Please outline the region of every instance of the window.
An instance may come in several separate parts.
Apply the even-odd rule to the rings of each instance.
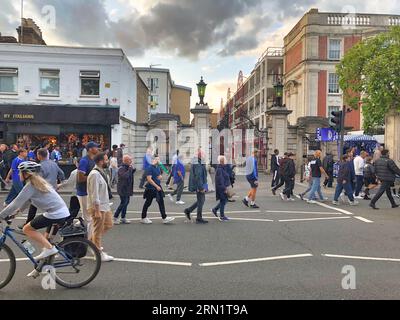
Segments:
[[[45,96],[54,96],[58,97],[59,96],[60,86],[60,80],[59,76],[60,72],[59,70],[40,70],[40,95]]]
[[[150,95],[149,98],[149,105],[151,109],[156,109],[158,107],[159,103],[159,97],[154,95]]]
[[[18,69],[14,68],[0,68],[0,94],[17,94],[18,86]]]
[[[147,80],[148,84],[148,88],[149,88],[151,92],[153,92],[157,89],[159,88],[159,79],[157,78],[148,78]]]
[[[98,71],[82,71],[80,72],[81,92],[81,96],[90,97],[99,97],[100,95],[100,72]]]
[[[330,94],[338,94],[340,93],[339,88],[339,79],[338,75],[334,73],[330,73],[329,75],[328,92]]]
[[[340,60],[341,54],[341,40],[336,40],[336,39],[334,40],[330,40],[329,43],[329,59],[332,60]]]
[[[332,112],[342,111],[342,107],[338,106],[328,106],[328,114],[329,124],[332,126],[336,125],[335,124],[331,122],[332,116]]]

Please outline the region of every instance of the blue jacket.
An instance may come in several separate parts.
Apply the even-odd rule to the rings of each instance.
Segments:
[[[152,164],[151,157],[152,156],[150,156],[147,154],[146,154],[143,159],[143,169],[144,171],[148,169],[151,165]]]
[[[227,195],[225,192],[227,188],[231,185],[230,178],[230,177],[226,170],[226,166],[222,165],[218,165],[215,176],[216,197],[217,200],[227,200]]]
[[[196,192],[199,190],[203,190],[206,188],[207,184],[207,175],[206,166],[201,160],[196,157],[195,157],[192,162],[189,179],[189,191],[192,192]]]

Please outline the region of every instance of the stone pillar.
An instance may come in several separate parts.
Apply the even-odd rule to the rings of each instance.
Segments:
[[[288,131],[288,116],[293,112],[284,107],[274,107],[266,112],[268,116],[270,116],[271,121],[270,122],[271,129],[269,133],[269,146],[273,147],[268,149],[267,162],[268,164],[275,149],[279,150],[281,155],[287,151]]]
[[[198,146],[194,146],[195,151],[200,145],[206,154],[207,162],[209,162],[210,152],[209,153],[210,125],[210,116],[213,111],[207,104],[201,105],[197,103],[195,109],[191,109],[191,112],[194,116],[194,128],[197,133],[198,139]]]
[[[385,142],[385,148],[390,151],[390,157],[395,160],[398,165],[400,165],[400,113],[393,110],[386,116]]]

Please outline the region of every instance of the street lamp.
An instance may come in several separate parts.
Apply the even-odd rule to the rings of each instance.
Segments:
[[[276,106],[281,107],[282,107],[283,97],[283,91],[284,87],[280,79],[278,79],[274,86],[275,92],[276,101],[275,102]]]
[[[200,97],[200,105],[204,105],[204,99],[207,85],[204,81],[202,76],[201,79],[201,81],[197,84],[199,99]]]

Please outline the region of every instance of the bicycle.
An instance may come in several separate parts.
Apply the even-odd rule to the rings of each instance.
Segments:
[[[49,239],[50,243],[56,247],[59,252],[55,255],[40,261],[36,261],[30,252],[23,245],[24,242],[20,242],[15,238],[14,234],[24,235],[23,233],[11,228],[11,220],[7,219],[5,229],[0,220],[0,290],[8,285],[14,276],[16,271],[16,264],[17,260],[13,251],[5,242],[9,238],[22,252],[33,265],[37,272],[35,278],[37,278],[43,270],[48,270],[48,267],[55,269],[55,282],[61,286],[66,288],[73,289],[84,287],[94,280],[100,271],[101,263],[101,257],[100,252],[96,246],[90,241],[82,237],[82,233],[74,235],[69,235],[69,238],[58,243],[54,241],[55,237],[62,226],[57,225],[53,225]],[[84,275],[83,280],[78,280],[80,275]],[[8,263],[8,268],[3,266]],[[24,258],[19,260],[27,260]],[[88,266],[88,270],[84,269]]]

